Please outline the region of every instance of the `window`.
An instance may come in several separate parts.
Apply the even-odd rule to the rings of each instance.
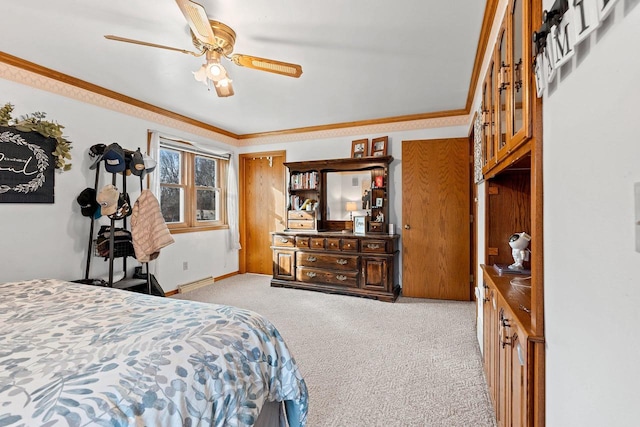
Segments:
[[[172,232],[188,232],[224,228],[228,227],[226,208],[226,184],[228,164],[228,160],[205,152],[185,143],[174,143],[161,139],[159,154],[160,200],[161,211],[165,221]]]

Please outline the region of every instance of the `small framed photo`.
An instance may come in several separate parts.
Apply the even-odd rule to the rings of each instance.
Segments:
[[[372,139],[372,156],[376,157],[379,156],[387,156],[388,136],[381,137]]]
[[[369,139],[361,139],[352,141],[351,158],[362,158],[368,156],[368,147]]]
[[[354,216],[353,219],[353,233],[356,234],[365,234],[366,228],[366,216]]]
[[[383,198],[376,198],[376,203],[375,207],[383,207]]]

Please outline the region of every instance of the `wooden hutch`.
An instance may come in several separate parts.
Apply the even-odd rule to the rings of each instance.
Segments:
[[[531,36],[535,29],[533,23],[542,22],[540,1],[510,0],[498,33],[498,37],[482,87],[483,143],[482,153],[486,208],[486,243],[483,270],[483,334],[484,366],[490,393],[499,426],[544,426],[544,350],[542,186],[542,102],[536,98],[532,67],[533,60]],[[493,268],[495,264],[509,265],[514,262],[508,242],[511,235],[523,231],[531,235],[530,262],[524,265],[531,269],[530,279],[526,279],[526,275],[500,274]],[[512,281],[519,276],[524,281]]]
[[[388,234],[389,190],[389,165],[394,159],[390,156],[352,159],[341,159],[284,163],[289,171],[289,197],[287,213],[287,230],[272,233],[273,267],[272,286],[297,288],[379,299],[383,301],[395,301],[401,288],[394,282],[398,266],[398,236]],[[362,233],[354,233],[353,220],[337,213],[347,200],[358,206],[357,211],[367,215],[362,218],[365,228]],[[357,195],[346,199],[340,196],[352,185],[358,188]],[[330,202],[337,196],[337,205]]]

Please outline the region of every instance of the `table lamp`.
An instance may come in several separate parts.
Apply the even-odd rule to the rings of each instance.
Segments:
[[[355,211],[358,209],[357,204],[355,201],[350,201],[346,203],[346,211],[350,212],[349,213],[350,220],[353,220],[353,211]]]

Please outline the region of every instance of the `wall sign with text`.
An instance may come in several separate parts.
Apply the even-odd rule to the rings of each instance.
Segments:
[[[22,132],[10,127],[0,127],[0,203],[54,203],[54,176],[55,162],[52,154],[56,145],[55,139],[45,137],[36,132]]]
[[[559,23],[551,27],[546,38],[546,46],[536,55],[534,70],[538,97],[541,97],[549,83],[553,82],[556,75],[557,70],[574,56],[576,46],[587,38],[593,31],[597,29],[614,8],[618,0],[569,0],[567,10],[562,16]]]

